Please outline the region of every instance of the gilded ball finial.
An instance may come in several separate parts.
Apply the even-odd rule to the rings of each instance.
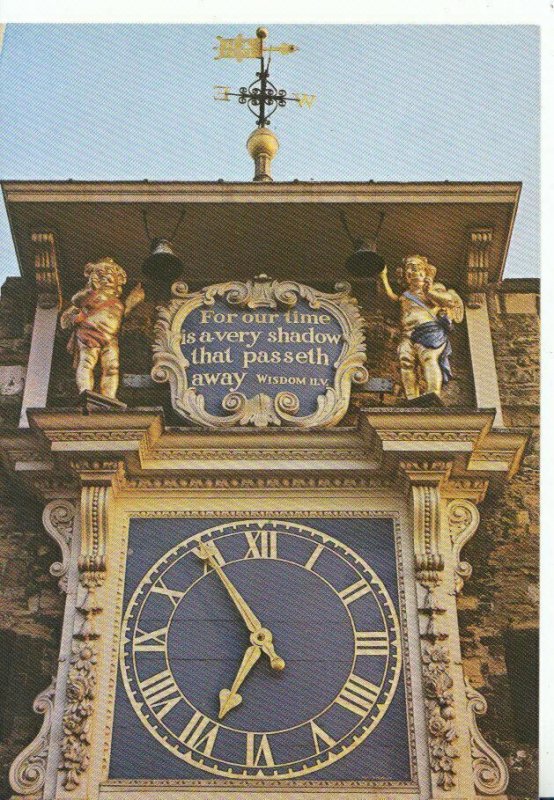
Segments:
[[[267,38],[268,34],[268,29],[263,27],[258,27],[256,31],[256,35],[258,38],[263,39]]]
[[[279,148],[279,143],[275,134],[268,128],[263,126],[257,128],[252,132],[247,141],[247,147],[248,151],[255,163],[255,172],[254,181],[259,182],[271,181],[271,162]]]

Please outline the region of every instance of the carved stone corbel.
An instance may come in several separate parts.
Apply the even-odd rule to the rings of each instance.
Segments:
[[[38,798],[42,798],[42,791],[44,784],[46,772],[46,766],[49,748],[51,724],[56,682],[55,677],[48,688],[38,695],[33,704],[33,709],[36,713],[44,715],[43,723],[36,737],[14,760],[9,771],[9,778],[10,784],[17,796]]]
[[[508,770],[505,762],[492,746],[488,744],[479,730],[477,724],[476,716],[485,714],[487,710],[487,704],[485,699],[478,691],[474,689],[466,677],[465,681],[470,723],[471,752],[473,761],[473,775],[476,789],[483,795],[496,795],[503,794],[507,789],[509,778]]]
[[[34,250],[34,257],[35,279],[38,297],[37,303],[40,308],[46,309],[53,308],[60,309],[62,302],[59,274],[59,265],[55,235],[52,231],[37,231],[31,232],[31,239]]]
[[[440,486],[450,475],[451,466],[449,462],[435,461],[437,462],[400,462],[400,468],[408,480],[412,503],[413,526],[416,578],[421,585],[430,590],[439,583],[444,566],[444,559],[439,547],[440,525]]]
[[[491,227],[480,226],[468,230],[468,240],[466,260],[467,274],[466,280],[468,293],[467,304],[468,308],[480,308],[484,301],[484,294],[489,281],[489,253],[494,231]]]
[[[76,511],[74,504],[67,500],[58,499],[50,502],[45,506],[42,517],[43,524],[47,532],[59,546],[61,551],[61,561],[54,562],[50,568],[50,574],[58,579],[58,585],[62,591],[67,592],[67,572],[69,564],[70,548]]]
[[[63,719],[62,762],[60,769],[62,773],[62,784],[68,792],[78,787],[89,764],[93,713],[97,690],[97,673],[99,653],[98,642],[100,635],[96,626],[96,617],[104,610],[97,592],[104,582],[106,574],[106,538],[108,534],[108,508],[113,490],[112,484],[120,466],[117,462],[93,462],[83,461],[80,466],[83,485],[81,493],[81,551],[78,562],[80,584],[70,666],[67,682],[66,705]]]

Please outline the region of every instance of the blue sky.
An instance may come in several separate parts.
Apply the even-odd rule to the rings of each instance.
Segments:
[[[317,101],[310,110],[293,107],[278,110],[272,123],[282,145],[273,169],[275,179],[408,181],[449,180],[523,181],[523,192],[506,273],[510,278],[539,274],[539,28],[534,26],[282,25],[270,25],[270,42],[292,41],[301,48],[291,56],[274,56],[271,75],[278,88],[317,94]],[[243,105],[213,101],[213,84],[246,85],[253,79],[255,62],[214,61],[216,35],[253,34],[256,25],[231,23],[216,25],[8,25],[0,58],[0,174],[4,179],[189,180],[251,180],[252,165],[244,145],[255,121]],[[18,272],[4,210],[0,208],[0,278]]]

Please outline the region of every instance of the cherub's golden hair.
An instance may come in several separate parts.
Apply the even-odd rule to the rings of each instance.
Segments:
[[[105,275],[112,275],[117,289],[120,289],[127,281],[127,276],[123,268],[116,263],[111,257],[106,257],[97,262],[90,262],[85,265],[84,272],[84,276],[87,278],[94,274]]]
[[[427,257],[416,254],[405,257],[402,261],[402,266],[396,270],[396,276],[399,282],[407,284],[407,276],[410,271],[410,262],[416,261],[423,266],[426,274],[432,281],[435,278],[437,271],[436,267],[429,263]]]

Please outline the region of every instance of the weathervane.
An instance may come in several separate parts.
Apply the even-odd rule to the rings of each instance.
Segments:
[[[256,74],[256,79],[247,87],[241,87],[238,92],[232,92],[230,87],[218,85],[213,87],[220,92],[213,98],[222,101],[229,101],[230,97],[238,97],[241,104],[245,104],[256,118],[257,127],[247,140],[247,148],[255,163],[254,181],[263,182],[272,181],[271,172],[271,162],[279,147],[278,139],[269,128],[270,118],[279,107],[283,107],[289,102],[296,102],[301,106],[311,107],[316,98],[316,95],[298,94],[288,96],[286,90],[278,89],[269,79],[269,68],[271,60],[271,53],[276,52],[286,55],[299,50],[295,45],[283,43],[276,46],[263,44],[268,35],[267,29],[261,27],[257,29],[255,38],[245,38],[240,34],[233,38],[226,39],[218,36],[217,54],[214,59],[232,58],[240,62],[246,59],[256,58],[260,60],[260,69]],[[266,62],[263,54],[269,54]]]

